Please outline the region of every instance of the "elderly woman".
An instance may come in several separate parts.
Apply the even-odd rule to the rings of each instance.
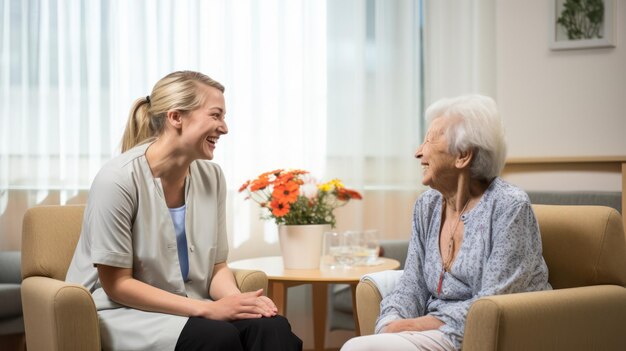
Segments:
[[[394,291],[381,301],[381,313],[376,323],[376,334],[350,339],[341,350],[457,350],[461,348],[467,311],[473,302],[483,296],[550,289],[547,267],[543,258],[539,228],[526,193],[498,177],[504,165],[506,152],[503,127],[494,101],[490,97],[471,95],[441,100],[430,106],[426,113],[430,126],[424,142],[416,151],[415,157],[420,159],[424,172],[422,183],[432,188],[418,198],[414,206],[413,229],[404,273]]]

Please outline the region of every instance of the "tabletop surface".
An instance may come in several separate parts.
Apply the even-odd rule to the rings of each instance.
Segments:
[[[400,267],[399,261],[389,258],[379,257],[376,265],[362,266],[353,266],[348,268],[338,267],[331,268],[324,266],[320,269],[304,270],[284,269],[281,256],[271,256],[239,260],[227,263],[229,267],[236,269],[259,270],[264,271],[270,280],[285,281],[306,281],[341,282],[345,283],[358,282],[363,275],[379,271],[396,269]]]

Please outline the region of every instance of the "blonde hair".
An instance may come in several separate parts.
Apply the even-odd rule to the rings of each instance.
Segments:
[[[131,107],[127,123],[122,140],[121,151],[124,152],[137,145],[160,135],[164,129],[167,112],[172,110],[179,111],[183,113],[195,110],[203,104],[204,96],[198,91],[199,83],[218,89],[223,93],[225,89],[223,85],[202,73],[191,71],[176,71],[165,76],[156,83],[150,95],[136,100]]]

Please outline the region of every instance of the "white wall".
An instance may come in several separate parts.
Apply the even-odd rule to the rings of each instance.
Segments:
[[[548,48],[550,4],[553,0],[499,0],[496,4],[496,56],[497,98],[506,127],[509,146],[509,157],[610,156],[626,155],[626,0],[615,0],[616,48],[585,49],[553,51]],[[564,182],[559,174],[519,175],[514,178],[516,182],[526,189],[550,188],[557,190],[587,189],[592,190],[621,190],[620,174],[604,174],[598,181],[598,174],[580,172],[568,175],[568,181]],[[552,177],[557,181],[552,185],[545,185],[546,179]]]

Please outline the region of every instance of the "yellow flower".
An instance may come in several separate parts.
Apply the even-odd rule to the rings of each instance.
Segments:
[[[338,179],[336,178],[330,181],[330,183],[331,183],[337,188],[344,188],[344,187],[343,183]]]
[[[327,192],[331,191],[332,187],[333,187],[331,182],[326,182],[328,183],[323,183],[318,185],[318,189],[320,189],[322,191]]]
[[[325,183],[321,184],[318,185],[318,187],[321,191],[326,192],[330,192],[335,190],[336,189],[340,189],[345,188],[343,184],[340,180],[335,178]]]

